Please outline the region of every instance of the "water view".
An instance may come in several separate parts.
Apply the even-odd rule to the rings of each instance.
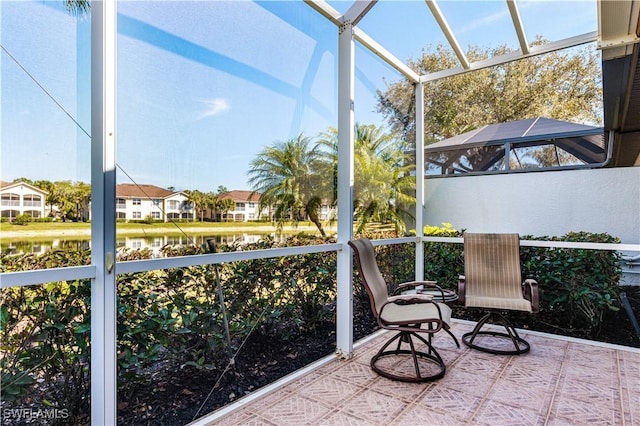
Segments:
[[[116,243],[119,250],[130,249],[130,250],[149,249],[156,257],[160,256],[162,247],[169,246],[201,245],[208,239],[214,239],[217,244],[241,244],[254,243],[263,238],[270,236],[275,238],[276,233],[247,233],[237,232],[220,235],[208,235],[204,234],[192,235],[158,235],[124,236],[117,238]],[[2,239],[0,243],[0,249],[3,254],[24,254],[28,253],[41,254],[53,249],[74,250],[85,250],[91,248],[90,238],[49,238],[43,239],[13,240]]]

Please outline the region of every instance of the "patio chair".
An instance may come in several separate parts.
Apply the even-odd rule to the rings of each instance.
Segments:
[[[394,380],[409,382],[423,382],[435,380],[444,376],[446,369],[443,359],[431,344],[432,336],[441,330],[447,331],[459,347],[458,341],[450,331],[451,308],[443,303],[437,303],[432,300],[433,296],[425,294],[411,294],[389,295],[387,285],[377,265],[374,248],[370,240],[362,238],[348,242],[355,252],[356,264],[361,278],[368,294],[373,314],[381,328],[397,332],[380,349],[372,358],[370,364],[372,369],[382,376]],[[405,375],[400,373],[402,363],[395,362],[383,367],[384,362],[380,362],[383,358],[400,355],[411,355],[412,366],[406,366]],[[427,287],[440,288],[433,282],[416,281],[401,284],[398,289],[402,291],[409,288],[422,285]],[[417,350],[415,344],[421,342],[427,347],[423,350]],[[395,349],[388,349],[392,344],[397,342]],[[427,335],[426,340],[421,334]]]
[[[530,351],[530,344],[519,335],[506,315],[510,311],[520,311],[534,313],[538,311],[538,294],[537,281],[530,279],[522,280],[519,254],[520,240],[518,234],[483,234],[464,232],[464,267],[465,275],[459,277],[458,290],[459,302],[467,308],[482,308],[487,311],[472,331],[463,335],[462,340],[467,346],[485,352],[503,355],[517,355]],[[490,321],[504,327],[506,332],[483,329]],[[489,335],[495,339],[485,338]]]

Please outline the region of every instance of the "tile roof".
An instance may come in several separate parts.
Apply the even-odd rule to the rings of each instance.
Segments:
[[[261,194],[253,191],[243,190],[233,190],[219,195],[219,199],[230,199],[234,201],[256,202],[260,202]]]
[[[116,197],[129,197],[152,198],[165,198],[177,193],[164,188],[163,188],[152,185],[142,184],[138,185],[134,184],[118,184],[116,187]]]

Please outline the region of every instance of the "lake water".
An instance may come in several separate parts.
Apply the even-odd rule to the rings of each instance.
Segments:
[[[119,249],[129,249],[134,250],[147,248],[153,252],[155,256],[160,256],[161,248],[167,245],[173,246],[196,245],[200,246],[208,239],[213,238],[217,244],[228,244],[237,243],[241,244],[254,243],[263,238],[270,236],[275,237],[273,233],[232,233],[228,234],[211,236],[205,235],[170,235],[121,236],[117,238],[116,243]],[[26,241],[13,240],[13,241],[4,240],[0,242],[0,249],[3,253],[14,254],[25,253],[42,254],[52,249],[77,250],[83,250],[90,249],[90,238],[53,238],[49,237],[41,240],[30,239]]]

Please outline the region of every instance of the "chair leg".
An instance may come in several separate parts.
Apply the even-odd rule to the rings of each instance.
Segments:
[[[463,334],[462,339],[463,343],[469,347],[484,352],[501,355],[519,355],[527,352],[531,349],[529,343],[518,335],[517,331],[506,317],[497,312],[489,312],[478,322],[472,332]],[[515,350],[505,350],[492,348],[473,343],[478,335],[484,335],[511,340],[514,346]],[[488,331],[482,331],[483,326],[487,323],[489,319],[498,316],[498,322],[505,328],[506,332]]]
[[[449,334],[450,336],[454,341],[458,349],[459,347],[460,349],[460,345],[457,338],[456,337],[451,331],[448,325],[444,325],[442,329],[443,330]],[[433,326],[431,322],[430,324],[429,322],[428,327],[429,330],[433,330]],[[429,334],[429,343],[431,343],[432,334]]]
[[[444,331],[448,333],[451,336],[455,343],[458,349],[459,347],[460,349],[460,345],[457,338],[456,337],[451,331],[449,328],[444,328]]]
[[[394,380],[406,382],[424,382],[436,380],[441,378],[445,375],[446,367],[442,358],[429,342],[417,333],[407,331],[403,331],[396,334],[384,344],[378,352],[371,360],[370,364],[372,369],[377,373],[384,377]],[[383,369],[377,365],[378,360],[385,357],[398,355],[411,355],[415,372],[415,376],[402,376]],[[421,359],[433,364],[438,368],[435,373],[424,375],[420,368],[419,361]],[[428,352],[420,351],[416,350],[412,339],[414,336],[428,347]],[[398,342],[397,348],[392,350],[386,349],[397,340]],[[401,343],[407,343],[410,349],[401,349]]]

